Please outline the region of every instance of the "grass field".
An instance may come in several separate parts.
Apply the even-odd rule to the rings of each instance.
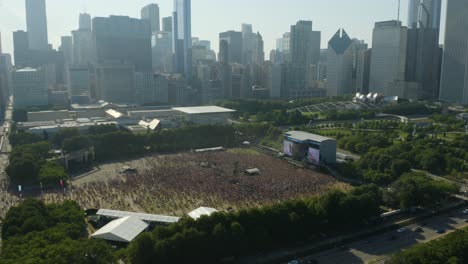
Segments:
[[[137,211],[181,216],[200,206],[206,206],[213,207],[219,210],[236,209],[264,205],[295,198],[307,197],[320,194],[332,188],[349,188],[347,185],[340,183],[332,177],[321,173],[296,167],[283,160],[261,154],[253,150],[235,149],[222,152],[197,154],[191,153],[153,157],[127,163],[111,164],[105,165],[107,172],[97,172],[72,183],[69,194],[57,193],[46,194],[44,198],[48,202],[55,202],[67,199],[72,199],[78,202],[85,208],[101,208]],[[120,175],[115,169],[127,164],[137,167],[139,172],[134,174]],[[262,173],[257,176],[246,176],[244,170],[258,167]]]

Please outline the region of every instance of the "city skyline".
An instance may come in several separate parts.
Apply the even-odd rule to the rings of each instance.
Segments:
[[[244,0],[237,1],[235,4],[228,1],[221,1],[207,0],[202,3],[198,2],[192,6],[192,35],[201,39],[207,39],[212,41],[213,50],[218,50],[218,33],[230,30],[240,31],[242,22],[252,24],[256,31],[261,33],[265,42],[265,50],[267,54],[271,49],[275,48],[276,39],[289,30],[289,27],[299,20],[312,20],[315,30],[322,31],[322,39],[321,48],[327,48],[327,40],[333,36],[337,28],[346,28],[350,35],[356,38],[365,40],[372,47],[372,30],[375,22],[389,20],[397,18],[397,0],[362,0],[362,4],[358,6],[345,0],[317,1],[294,0],[297,4],[289,8],[290,12],[286,13],[281,5],[271,5],[271,1],[260,0],[253,3],[248,3]],[[170,16],[173,10],[173,2],[168,0],[159,1],[141,0],[134,1],[130,4],[122,0],[112,1],[112,5],[108,5],[108,0],[91,3],[91,1],[76,1],[72,3],[55,0],[47,0],[47,8],[49,39],[54,48],[59,48],[61,36],[71,35],[71,31],[77,29],[79,13],[88,12],[92,16],[127,15],[131,17],[140,18],[140,9],[149,3],[157,3],[160,8],[160,17]],[[2,34],[3,48],[5,53],[13,53],[12,31],[26,29],[25,16],[26,18],[24,1],[0,0],[0,17],[9,19],[0,21],[0,30]],[[408,0],[402,0],[401,4],[400,19],[406,26],[408,6]],[[442,4],[442,21],[445,21],[446,0]],[[366,16],[357,15],[362,10],[362,6],[366,6],[368,11]],[[258,8],[262,8],[266,12],[265,16],[258,16]],[[441,26],[441,43],[443,43],[444,22]],[[335,10],[337,4],[342,4],[341,8]],[[218,12],[223,9],[230,10],[230,12]],[[278,15],[283,15],[283,19],[277,19]],[[64,22],[63,16],[70,17]],[[355,10],[354,14],[348,10]],[[218,23],[211,23],[216,19]],[[333,12],[333,16],[327,15]],[[243,6],[245,10],[241,10]]]

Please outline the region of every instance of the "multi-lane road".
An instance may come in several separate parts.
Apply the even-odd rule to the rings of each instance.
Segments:
[[[304,263],[315,263],[325,264],[346,263],[350,264],[373,263],[384,263],[387,258],[392,255],[416,244],[430,241],[441,237],[457,229],[463,228],[468,226],[467,220],[468,216],[464,214],[459,209],[448,214],[441,215],[427,220],[427,221],[406,226],[403,230],[393,230],[389,232],[377,235],[346,245],[315,254],[302,259]]]

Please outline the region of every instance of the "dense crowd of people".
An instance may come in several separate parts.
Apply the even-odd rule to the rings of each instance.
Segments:
[[[59,202],[65,199],[74,199],[84,208],[102,208],[137,211],[175,215],[182,215],[199,206],[208,206],[223,210],[248,207],[269,204],[290,199],[313,196],[322,193],[338,183],[335,179],[324,174],[300,168],[268,156],[245,152],[226,152],[187,154],[160,156],[146,159],[136,173],[130,173],[116,177],[107,177],[100,181],[90,182],[78,185],[71,184],[66,193],[60,192],[45,194],[44,199],[48,202]],[[255,168],[260,169],[260,174],[250,176],[245,174],[245,170]]]

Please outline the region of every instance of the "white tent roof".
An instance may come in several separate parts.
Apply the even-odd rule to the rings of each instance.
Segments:
[[[99,209],[97,213],[97,215],[113,218],[120,218],[130,216],[132,216],[144,221],[152,223],[158,223],[169,224],[178,222],[180,219],[180,217],[157,215],[141,213],[128,212],[122,211],[113,210],[105,209]]]
[[[112,221],[108,224],[97,231],[90,237],[97,238],[112,241],[129,243],[137,236],[145,230],[149,225],[145,222],[135,217],[129,216]]]
[[[189,213],[188,215],[192,218],[196,220],[200,218],[201,216],[205,215],[209,216],[213,213],[218,212],[218,210],[213,208],[205,207],[201,207]]]

